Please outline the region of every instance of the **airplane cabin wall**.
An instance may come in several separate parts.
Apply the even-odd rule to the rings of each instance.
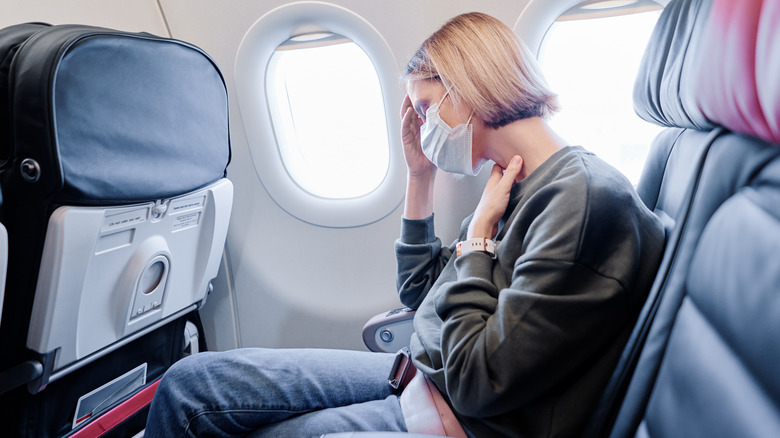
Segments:
[[[50,0],[1,0],[0,5],[0,28],[27,22],[42,22],[52,24],[85,24],[135,32],[140,31],[145,31],[161,36],[169,36],[166,24],[156,0],[135,0],[131,1],[111,0],[107,1],[85,0],[70,0],[66,1]]]

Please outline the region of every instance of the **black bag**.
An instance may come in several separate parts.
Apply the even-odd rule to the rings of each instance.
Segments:
[[[42,23],[29,23],[0,29],[0,177],[3,199],[1,219],[8,231],[9,260],[0,331],[0,417],[9,436],[62,436],[83,425],[73,426],[79,397],[144,363],[147,386],[182,355],[184,321],[206,296],[201,283],[193,293],[165,290],[165,300],[138,306],[138,316],[155,312],[154,321],[121,328],[122,321],[94,328],[96,336],[110,332],[110,339],[82,355],[77,345],[36,352],[29,344],[44,344],[58,329],[38,321],[52,312],[53,303],[35,302],[41,276],[50,274],[41,270],[44,247],[57,245],[46,240],[52,214],[63,205],[92,208],[134,206],[152,215],[103,225],[117,226],[117,236],[134,236],[123,223],[134,220],[150,223],[182,210],[172,223],[175,231],[215,227],[205,219],[214,205],[222,209],[232,201],[232,185],[224,181],[230,157],[227,90],[219,69],[207,54],[192,44],[144,33],[132,33],[81,25],[50,26]],[[149,272],[180,272],[184,260],[166,252]],[[194,261],[202,271],[209,261],[207,284],[216,273],[213,255]],[[125,306],[134,312],[132,298],[121,297],[117,319],[122,320]],[[208,243],[221,254],[224,232]],[[221,201],[212,199],[214,190],[224,194]],[[94,311],[86,303],[76,313]],[[224,215],[213,220],[227,227]],[[173,287],[158,279],[159,288]],[[113,312],[114,301],[102,306]],[[75,323],[69,330],[86,331]],[[116,292],[108,288],[100,294],[107,295]]]

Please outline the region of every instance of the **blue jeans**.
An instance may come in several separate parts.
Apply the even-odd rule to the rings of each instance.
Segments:
[[[178,361],[163,377],[152,402],[144,438],[209,436],[292,437],[318,436],[324,433],[358,431],[407,431],[398,398],[388,385],[387,379],[395,356],[390,354],[335,350],[240,349],[219,353],[203,352]]]

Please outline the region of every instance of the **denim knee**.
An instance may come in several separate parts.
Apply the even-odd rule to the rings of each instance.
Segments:
[[[214,356],[214,353],[206,352],[184,358],[178,361],[171,367],[167,370],[160,383],[156,393],[162,393],[161,397],[166,398],[177,404],[185,404],[211,398],[207,394],[200,393],[210,386],[202,383],[209,381],[209,371],[211,367],[208,364]]]
[[[197,405],[199,399],[203,399],[204,395],[197,394],[202,387],[197,383],[203,379],[204,368],[201,363],[203,358],[200,354],[185,358],[177,362],[166,371],[158,385],[150,409],[147,426],[147,431],[152,431],[151,436],[180,436],[173,431],[184,429],[188,421],[187,417],[194,409],[198,409]]]

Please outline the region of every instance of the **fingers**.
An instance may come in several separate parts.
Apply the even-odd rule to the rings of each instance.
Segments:
[[[407,108],[405,112],[402,116],[402,125],[406,127],[407,125],[411,130],[414,126],[413,122],[416,117],[416,114],[412,108]]]
[[[401,115],[402,125],[402,129],[406,129],[409,124],[410,114],[410,110],[408,107]]]
[[[408,111],[411,107],[413,110],[413,106],[410,97],[406,95],[401,108],[401,119],[405,118]]]
[[[523,168],[523,159],[519,155],[512,158],[506,169],[495,163],[493,167],[482,196],[467,231],[467,237],[491,237],[496,235],[499,221],[507,207],[512,186]]]
[[[491,190],[501,181],[504,171],[502,167],[497,164],[494,164],[491,170],[491,174],[489,177],[485,187],[485,191]]]
[[[502,191],[507,192],[510,190],[512,185],[516,182],[517,178],[521,171],[523,166],[523,161],[521,156],[515,155],[505,170],[500,165],[496,164],[493,166],[486,188],[492,188],[496,187],[501,189]]]
[[[494,164],[491,171],[491,175],[490,178],[496,178],[500,179],[500,178],[503,174],[504,170],[503,169],[500,165],[496,164]]]
[[[408,108],[402,119],[402,128],[401,132],[403,144],[411,146],[414,143],[419,142],[419,138],[420,132],[416,114],[412,108]]]
[[[404,125],[407,125],[411,128],[418,128],[422,125],[423,121],[422,120],[414,109],[411,99],[408,95],[406,95],[401,110],[401,118]]]
[[[509,187],[516,182],[521,171],[523,167],[523,158],[519,155],[515,155],[510,161],[510,162],[506,169],[504,170],[502,180],[501,178],[501,183],[508,187]]]

